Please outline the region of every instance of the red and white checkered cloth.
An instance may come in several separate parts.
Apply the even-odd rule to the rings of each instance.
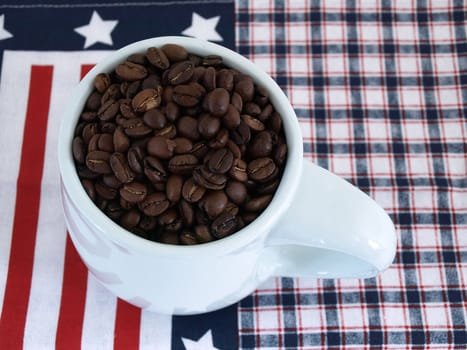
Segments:
[[[115,49],[105,37],[89,50],[55,52],[54,43],[62,38],[57,34],[43,52],[6,50],[9,40],[27,40],[27,25],[15,27],[8,19],[25,15],[25,6],[0,4],[0,46],[1,51],[0,117],[0,349],[110,349],[192,349],[196,348],[243,349],[465,349],[467,345],[467,112],[467,8],[464,0],[369,0],[358,2],[353,0],[299,1],[285,0],[238,0],[235,4],[236,49],[269,72],[285,90],[298,115],[304,138],[305,157],[345,178],[373,197],[393,217],[400,240],[394,264],[377,278],[362,280],[320,280],[309,278],[278,278],[269,280],[250,296],[231,307],[216,313],[190,318],[172,317],[141,311],[110,295],[84,267],[66,235],[59,198],[59,182],[56,155],[57,132],[64,103],[82,75],[107,53],[96,49]],[[152,3],[92,5],[86,0],[80,0],[69,18],[71,34],[97,8],[105,23],[111,24],[142,11]],[[216,17],[208,8],[201,12],[202,5],[213,9],[231,1],[168,1],[164,7],[196,5],[205,18]],[[33,5],[44,16],[65,7]],[[112,37],[116,39],[125,32],[116,30]],[[141,29],[151,21],[141,20]],[[196,328],[202,333],[189,333]]]

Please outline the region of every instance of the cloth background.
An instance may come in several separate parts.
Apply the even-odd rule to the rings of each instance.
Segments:
[[[466,2],[457,0],[357,1],[351,0],[307,1],[261,0],[215,1],[180,1],[124,3],[83,0],[71,3],[52,0],[38,2],[32,1],[0,2],[0,322],[0,349],[210,349],[342,349],[465,349],[467,345],[466,319],[467,285],[467,89]],[[111,296],[84,267],[66,234],[60,203],[56,143],[60,118],[70,93],[90,67],[112,51],[130,42],[153,36],[183,34],[215,40],[244,54],[270,74],[287,94],[297,114],[304,138],[305,157],[348,180],[375,199],[390,215],[396,226],[399,246],[393,265],[378,277],[364,280],[321,280],[310,278],[272,278],[239,303],[207,315],[170,317],[147,312]]]

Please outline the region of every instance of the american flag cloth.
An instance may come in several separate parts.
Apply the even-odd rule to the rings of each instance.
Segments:
[[[461,0],[365,0],[290,1],[280,0],[211,0],[108,2],[96,0],[50,1],[0,1],[0,349],[7,349],[405,349],[467,349],[467,119],[467,5]],[[348,180],[375,199],[391,216],[396,225],[399,243],[394,264],[378,277],[369,279],[324,280],[286,277],[270,279],[239,303],[208,314],[192,316],[165,316],[138,309],[111,295],[85,268],[67,235],[60,202],[56,143],[60,121],[68,97],[83,75],[104,56],[131,42],[160,35],[187,35],[217,42],[244,54],[273,76],[287,94],[298,116],[304,138],[305,157]]]

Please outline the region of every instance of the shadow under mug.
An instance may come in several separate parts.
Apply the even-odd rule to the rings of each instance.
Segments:
[[[134,43],[115,52],[94,67],[84,78],[74,92],[61,121],[58,148],[62,199],[66,223],[73,243],[90,272],[113,294],[141,308],[168,314],[193,314],[207,312],[235,303],[254,291],[260,283],[274,276],[334,278],[364,278],[376,276],[392,263],[396,249],[396,238],[394,226],[388,215],[369,197],[349,183],[328,171],[303,159],[303,142],[297,117],[287,98],[277,84],[260,68],[239,54],[213,43],[187,37],[158,37]],[[190,52],[201,55],[217,55],[222,56],[226,65],[252,76],[256,84],[265,87],[269,92],[271,102],[282,117],[288,149],[287,162],[281,182],[270,204],[256,220],[232,235],[217,241],[191,246],[180,246],[156,243],[134,235],[116,224],[95,206],[82,187],[74,165],[71,147],[74,131],[83,106],[92,89],[95,75],[102,72],[109,72],[131,54],[144,51],[151,46],[159,47],[167,43],[181,44]]]

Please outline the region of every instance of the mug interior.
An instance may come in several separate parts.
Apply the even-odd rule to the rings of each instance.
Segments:
[[[61,179],[64,188],[68,193],[73,205],[77,208],[86,220],[94,225],[98,231],[111,240],[127,249],[150,253],[177,256],[188,256],[210,254],[222,254],[243,247],[261,235],[269,231],[289,206],[296,192],[301,174],[303,155],[302,139],[298,122],[296,115],[288,99],[276,82],[259,67],[244,57],[225,47],[209,42],[197,39],[184,37],[158,37],[133,43],[111,54],[92,69],[82,80],[72,95],[61,122],[58,146],[58,156]],[[233,234],[221,239],[206,243],[187,246],[165,244],[151,241],[138,236],[126,230],[106,216],[90,199],[82,186],[75,167],[71,147],[75,128],[86,100],[93,88],[94,77],[99,73],[111,71],[129,55],[135,53],[143,53],[151,46],[159,47],[168,43],[174,43],[185,47],[189,52],[203,56],[210,55],[218,55],[222,57],[226,66],[236,69],[251,76],[256,84],[268,90],[270,100],[276,110],[281,116],[288,149],[287,160],[280,183],[271,202],[263,212],[252,222]]]

